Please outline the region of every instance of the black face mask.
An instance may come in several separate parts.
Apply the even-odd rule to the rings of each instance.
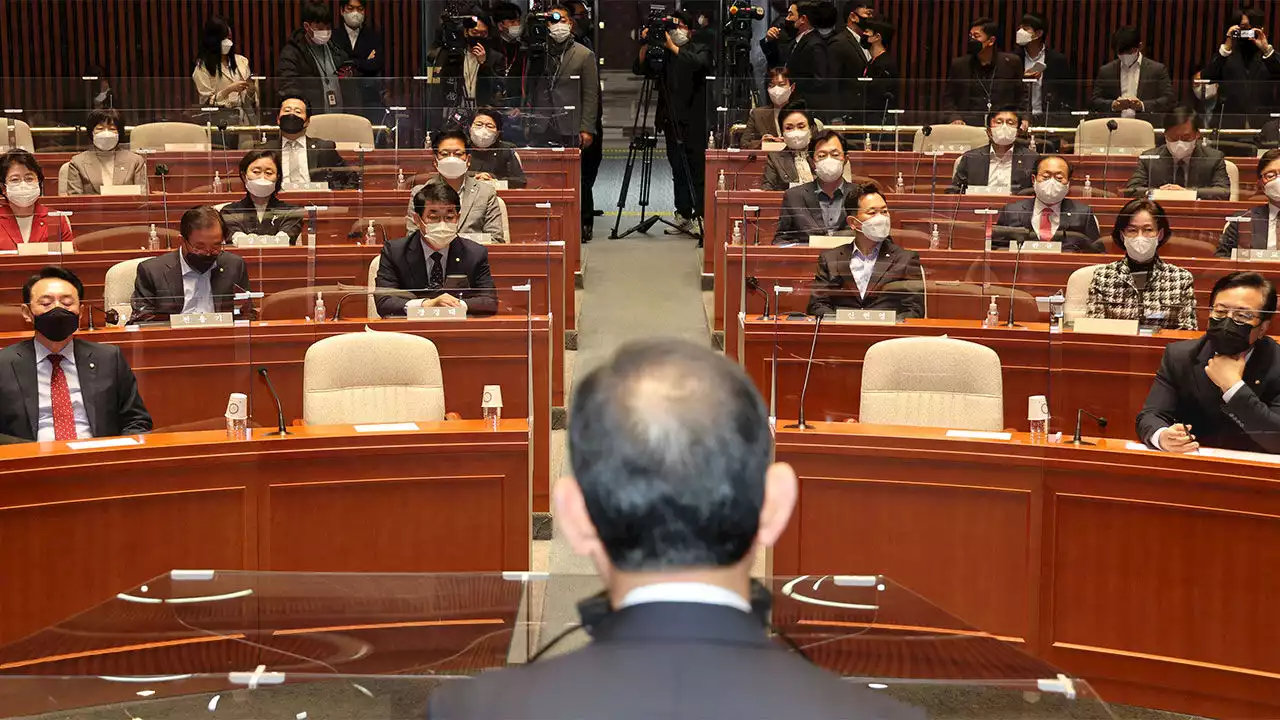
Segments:
[[[967,44],[968,53],[975,56],[981,53],[984,48],[984,44],[977,40],[970,39]]]
[[[189,252],[184,252],[184,259],[188,267],[197,272],[202,273],[206,272],[213,267],[217,260],[217,256],[200,254]]]
[[[871,49],[872,45],[871,41],[865,36],[861,36],[859,40],[860,45],[865,49]]]
[[[1210,343],[1217,354],[1233,356],[1246,352],[1252,345],[1250,337],[1254,326],[1239,323],[1229,318],[1210,318],[1207,334]]]
[[[475,46],[484,45],[486,38],[482,36],[467,36],[465,39],[469,46]]]
[[[277,120],[281,131],[290,135],[301,133],[304,128],[305,122],[303,118],[299,116],[291,114],[284,114]]]
[[[71,336],[79,328],[79,316],[63,307],[56,307],[44,313],[34,316],[34,324],[36,331],[46,338],[54,342],[60,342]]]

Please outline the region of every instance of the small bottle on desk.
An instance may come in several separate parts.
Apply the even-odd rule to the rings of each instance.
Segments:
[[[937,250],[942,248],[942,243],[937,223],[933,224],[930,236],[930,250]]]
[[[405,187],[405,178],[402,167],[397,171],[396,182],[396,189],[400,191],[409,189]]]
[[[155,224],[151,224],[148,236],[148,250],[155,251],[162,249],[160,241]]]
[[[895,192],[899,194],[905,194],[906,191],[904,179],[902,172],[898,172],[897,175],[895,188]]]
[[[1091,175],[1086,174],[1084,183],[1083,188],[1083,197],[1087,198],[1092,197],[1092,192]]]
[[[215,175],[212,184],[212,192],[216,194],[223,192],[223,182],[219,172],[215,170]]]
[[[716,143],[714,131],[709,132],[707,147],[709,149],[716,149]]]
[[[313,318],[315,322],[320,323],[325,322],[326,318],[326,310],[322,293],[318,291],[313,313]]]
[[[999,326],[999,313],[996,296],[992,296],[985,319],[984,318],[983,327],[992,328]]]
[[[743,240],[742,225],[742,220],[735,220],[732,235],[731,243],[734,245],[742,245]]]
[[[866,133],[864,136],[864,151],[872,151],[873,149],[872,137],[870,133]]]
[[[377,245],[377,235],[375,227],[375,220],[369,219],[365,234],[366,245]]]
[[[717,191],[726,191],[726,177],[725,170],[722,168],[719,172],[717,184]]]

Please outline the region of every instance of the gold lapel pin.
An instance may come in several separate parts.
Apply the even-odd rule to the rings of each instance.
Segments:
[[[96,365],[95,364],[91,362],[89,365],[90,370],[91,369],[95,369],[96,367]]]

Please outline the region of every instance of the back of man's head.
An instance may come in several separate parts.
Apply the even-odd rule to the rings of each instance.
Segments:
[[[666,571],[733,566],[745,558],[757,539],[774,445],[765,407],[756,389],[738,366],[711,350],[676,339],[635,341],[621,348],[612,360],[586,377],[575,391],[570,416],[569,439],[571,465],[588,514],[609,562],[619,571]]]

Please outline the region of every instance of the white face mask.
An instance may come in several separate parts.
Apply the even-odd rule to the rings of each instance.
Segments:
[[[118,133],[114,131],[104,131],[94,133],[93,142],[96,148],[101,151],[105,152],[113,150],[118,144],[119,138]]]
[[[488,148],[497,140],[497,131],[483,126],[473,126],[470,131],[470,135],[472,142],[476,147],[483,148]]]
[[[772,86],[768,88],[769,96],[774,105],[781,107],[787,103],[791,97],[792,91],[791,86]]]
[[[997,145],[1005,146],[1013,144],[1017,136],[1017,128],[1006,124],[1001,124],[991,129],[991,137],[993,142]]]
[[[815,173],[822,182],[833,182],[841,177],[843,173],[844,164],[843,160],[829,157],[818,161],[815,165]]]
[[[1190,157],[1196,146],[1196,141],[1174,141],[1166,143],[1170,152],[1173,157],[1180,160]]]
[[[35,182],[22,182],[12,183],[7,183],[6,192],[6,196],[10,203],[15,206],[24,208],[29,207],[35,203],[41,192],[39,184]]]
[[[1276,178],[1266,183],[1264,187],[1264,193],[1273,204],[1280,205],[1280,178]]]
[[[556,43],[562,43],[571,36],[571,26],[565,23],[557,23],[550,26],[548,32],[551,39]]]
[[[891,230],[891,224],[890,217],[886,214],[881,214],[862,222],[860,229],[865,236],[872,240],[881,241],[889,237]]]
[[[437,168],[441,175],[448,179],[455,179],[461,177],[467,172],[468,166],[467,162],[461,158],[452,156],[439,159],[437,162]]]
[[[1038,181],[1035,185],[1035,193],[1037,198],[1045,205],[1056,205],[1062,201],[1066,196],[1068,192],[1068,186],[1052,177],[1044,180]]]
[[[1032,32],[1024,28],[1019,28],[1016,33],[1015,40],[1016,44],[1020,46],[1025,46],[1031,43],[1034,39]]]
[[[230,39],[223,39],[221,42],[221,53],[224,55],[228,55],[231,51],[234,45],[233,41]]]
[[[674,45],[681,47],[689,41],[689,31],[684,29],[677,29],[670,32],[669,35]]]
[[[1136,263],[1144,264],[1154,258],[1159,242],[1159,236],[1140,235],[1134,238],[1125,238],[1124,243],[1127,256]]]
[[[421,219],[419,224],[423,229],[422,234],[424,239],[433,250],[442,250],[450,244],[457,235],[458,226],[456,222],[451,223],[447,222],[427,223]]]
[[[788,148],[795,151],[803,150],[807,148],[810,141],[811,135],[808,130],[792,130],[784,132],[784,140]]]
[[[328,43],[332,35],[332,30],[318,30],[312,32],[311,42],[316,45],[323,45]]]
[[[1134,52],[1136,53],[1121,55],[1120,58],[1121,63],[1124,68],[1131,68],[1139,62],[1142,54]]]
[[[246,180],[245,186],[249,194],[256,198],[265,198],[271,196],[276,190],[276,181],[261,178]]]
[[[344,22],[349,28],[358,29],[362,26],[365,16],[363,12],[352,11],[343,13]]]
[[[503,37],[509,41],[514,42],[520,39],[523,31],[523,27],[520,23],[502,28],[500,32]]]

